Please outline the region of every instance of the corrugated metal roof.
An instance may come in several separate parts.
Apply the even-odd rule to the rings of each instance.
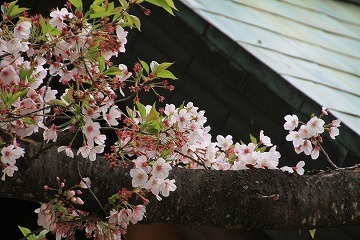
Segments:
[[[360,6],[346,2],[331,0],[213,0],[180,0],[212,25],[217,28],[283,77],[287,81],[321,106],[328,107],[335,116],[360,136]]]

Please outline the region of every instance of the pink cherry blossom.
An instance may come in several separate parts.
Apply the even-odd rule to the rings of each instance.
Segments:
[[[135,164],[135,168],[141,168],[146,174],[150,173],[151,169],[151,166],[149,166],[147,157],[143,155],[140,156],[136,158],[138,159],[133,160],[131,161]]]
[[[300,146],[302,145],[304,140],[303,139],[300,135],[299,132],[295,131],[290,131],[288,135],[286,136],[286,140],[288,141],[292,141],[295,148]]]
[[[86,189],[90,187],[91,187],[91,181],[89,177],[86,177],[82,178],[82,179],[80,183],[80,187]]]
[[[319,157],[320,147],[319,146],[315,146],[311,153],[311,158],[315,160],[316,159]]]
[[[341,125],[341,120],[337,119],[333,120],[332,119],[332,123],[331,121],[330,126],[335,127],[340,127],[341,126],[340,123]]]
[[[119,24],[116,28],[116,32],[118,40],[120,44],[119,52],[125,52],[125,45],[127,42],[127,38],[126,38],[128,34],[128,32],[123,29]]]
[[[314,136],[314,135],[319,133],[320,134],[324,132],[324,124],[325,124],[324,120],[321,119],[315,116],[316,117],[312,117],[307,123],[306,126],[308,127],[308,131]]]
[[[130,220],[133,224],[135,224],[143,219],[144,215],[146,211],[146,207],[143,205],[135,205],[133,208],[132,216]]]
[[[130,175],[132,178],[132,186],[134,187],[138,187],[145,188],[145,186],[148,180],[148,176],[144,171],[144,170],[140,168],[130,169]]]
[[[304,141],[302,147],[303,145],[303,150],[306,155],[310,155],[313,149],[311,142],[308,140],[306,140]]]
[[[96,119],[100,117],[100,112],[99,108],[95,108],[91,106],[87,106],[87,107],[82,109],[82,113],[84,114],[84,121],[93,121],[91,120]]]
[[[167,197],[169,196],[170,191],[175,191],[177,187],[176,187],[175,183],[175,179],[169,180],[170,179],[166,179],[161,183],[160,187],[162,196]]]
[[[82,131],[85,135],[87,139],[89,139],[93,140],[94,137],[100,134],[100,124],[99,122],[87,121],[83,128],[83,131]]]
[[[302,125],[299,130],[298,133],[302,139],[308,139],[314,136],[317,133],[311,128],[310,128],[306,125]]]
[[[295,167],[294,166],[294,170],[300,175],[303,175],[305,170],[304,169],[303,167],[305,166],[305,162],[303,161],[299,161]]]
[[[68,157],[73,158],[74,158],[74,154],[70,146],[61,146],[57,148],[57,151],[60,152],[65,151],[65,153]]]
[[[129,225],[130,220],[132,217],[132,210],[130,209],[126,209],[124,208],[120,210],[118,216],[118,222],[121,226],[122,228],[127,229],[128,223]]]
[[[51,26],[55,27],[60,30],[63,28],[63,22],[65,19],[69,19],[73,18],[73,14],[68,12],[69,11],[65,8],[63,8],[60,10],[57,8],[49,14],[51,18],[49,22]]]
[[[122,116],[121,115],[119,108],[116,106],[112,106],[107,113],[104,110],[103,113],[103,117],[106,121],[108,125],[112,126],[116,126],[120,123],[116,120],[118,119]]]
[[[297,116],[293,114],[294,115],[286,115],[284,118],[286,121],[284,125],[284,129],[286,130],[290,130],[290,131],[295,129],[298,125],[299,121],[298,122],[298,118]]]
[[[1,151],[1,162],[6,165],[15,165],[18,158],[23,157],[25,153],[24,149],[20,147],[17,147],[13,144],[11,144],[6,147],[3,147]]]
[[[328,115],[328,109],[326,107],[322,107],[322,114],[324,115]]]
[[[2,170],[3,174],[1,178],[3,182],[4,180],[5,182],[5,177],[6,175],[10,177],[13,177],[14,172],[18,170],[18,167],[14,165],[8,165]]]
[[[294,169],[292,167],[286,166],[284,166],[279,169],[283,171],[283,172],[294,173]]]
[[[169,175],[169,171],[172,169],[169,163],[165,163],[167,162],[162,158],[159,158],[152,167],[151,175],[152,174],[154,176],[158,178],[164,179]]]
[[[252,154],[256,147],[257,146],[253,143],[249,143],[248,145],[244,144],[235,144],[235,152],[240,158],[245,155],[250,154]]]
[[[81,147],[80,147],[77,152],[77,155],[81,154],[83,158],[89,158],[90,161],[95,161],[96,159],[96,154],[101,153],[104,151],[104,145],[99,145],[93,146],[85,145]]]
[[[161,188],[161,184],[162,184],[164,180],[156,177],[155,176],[151,176],[151,177],[147,183],[146,182],[145,189],[149,190],[155,195],[159,195]]]
[[[8,65],[1,70],[0,74],[0,78],[4,83],[8,85],[12,82],[18,83],[20,82],[20,78],[19,78],[18,74],[15,69],[12,65]]]
[[[260,131],[260,135],[259,140],[260,138],[260,143],[266,146],[272,146],[273,144],[271,143],[271,139],[267,136],[264,135],[264,131],[262,130]]]
[[[56,125],[53,124],[50,128],[46,128],[43,133],[43,136],[44,140],[48,143],[51,139],[54,142],[58,141],[57,140],[57,135],[58,137],[57,133],[58,129]]]
[[[232,138],[234,138],[230,135],[228,135],[224,138],[222,135],[218,135],[216,138],[217,142],[217,147],[218,145],[221,149],[225,151],[225,150],[229,149],[232,145],[233,143]]]
[[[22,21],[21,23],[17,24],[15,28],[14,29],[14,37],[20,39],[28,39],[30,34],[31,22],[27,21]]]
[[[339,135],[339,129],[336,127],[330,127],[328,130],[329,134],[332,139],[333,139],[337,138],[335,137]]]

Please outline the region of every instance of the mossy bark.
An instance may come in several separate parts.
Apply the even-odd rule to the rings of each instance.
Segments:
[[[191,170],[175,168],[170,173],[170,178],[176,180],[177,190],[170,193],[170,197],[163,197],[162,201],[158,201],[154,196],[150,196],[150,202],[147,206],[147,213],[143,223],[172,223],[189,226],[200,225],[244,229],[277,229],[281,230],[310,229],[348,224],[360,224],[360,170],[340,170],[301,175],[285,173],[279,170],[273,170],[257,169],[242,171]],[[80,176],[91,178],[93,191],[102,204],[106,203],[107,197],[115,193],[123,187],[129,187],[132,182],[127,170],[119,169],[111,169],[102,157],[93,162],[80,158],[68,158],[62,153],[57,153],[55,147],[43,153],[37,159],[31,159],[27,156],[16,163],[20,170],[12,177],[0,182],[0,197],[13,198],[38,202],[45,201],[52,197],[51,192],[44,190],[42,186],[47,185],[56,187],[56,176],[65,179],[69,187],[79,182]],[[92,196],[85,189],[83,197],[85,204],[84,208],[102,214],[100,208]],[[30,144],[31,149],[37,149]]]

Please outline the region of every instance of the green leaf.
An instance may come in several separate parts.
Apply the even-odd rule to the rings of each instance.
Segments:
[[[69,0],[69,2],[73,4],[77,10],[78,10],[82,11],[83,9],[83,7],[82,0]]]
[[[18,4],[17,6],[16,4],[18,0],[16,0],[11,2],[10,2],[7,8],[7,9],[6,13],[7,12],[9,16],[14,17],[19,14],[27,10],[29,10],[29,8],[19,8]]]
[[[140,62],[142,66],[146,72],[147,73],[149,73],[149,67],[147,63],[139,59]]]
[[[98,5],[94,5],[93,7],[92,5],[92,9],[95,13],[104,12],[106,11],[106,8],[102,7]]]
[[[51,106],[61,106],[65,107],[68,105],[62,101],[58,99],[53,99],[47,102],[47,104]]]
[[[14,17],[25,11],[31,9],[29,8],[19,8],[16,4],[10,11],[8,15],[12,17]]]
[[[96,6],[100,6],[103,2],[105,0],[93,0],[93,2],[90,6],[90,9],[92,9]]]
[[[8,15],[9,10],[8,9],[8,8],[3,5],[1,5],[1,11],[4,15]]]
[[[97,44],[93,45],[95,46],[90,47],[87,53],[87,57],[90,59],[95,59],[98,55],[99,49],[98,45],[99,46],[98,42]]]
[[[173,63],[168,62],[164,62],[164,63],[159,64],[156,69],[156,72],[160,72],[166,69],[172,65]]]
[[[101,18],[113,15],[114,13],[109,12],[105,11],[103,12],[101,12],[90,14],[90,17],[88,18],[92,19],[97,18]]]
[[[17,92],[12,95],[10,102],[10,104],[12,104],[19,98],[24,98],[22,97],[26,96],[27,93],[29,89],[24,89],[22,90]]]
[[[30,117],[23,117],[22,120],[25,124],[36,124],[36,121]]]
[[[105,69],[105,59],[103,55],[99,56],[98,60],[100,73],[102,73]]]
[[[144,105],[139,102],[136,102],[136,105],[139,111],[141,118],[144,120],[146,116],[146,109]]]
[[[37,237],[37,240],[45,240],[46,238],[46,234],[50,231],[46,230],[42,230]]]
[[[24,237],[31,233],[31,231],[27,228],[19,226],[18,227],[22,233]],[[36,235],[32,234],[28,236],[27,239],[30,240],[35,240],[35,236]]]
[[[256,150],[262,153],[265,152],[265,151],[267,147],[265,146],[261,147]]]
[[[131,15],[127,13],[125,13],[124,16],[127,24],[125,24],[131,28],[136,27],[140,32],[141,30],[141,23],[139,18],[133,15]]]
[[[257,139],[251,134],[250,133],[250,138],[251,142],[255,144],[256,146],[257,142]]]
[[[146,121],[157,120],[159,119],[159,112],[156,110],[155,103],[154,103],[149,113],[146,117]]]
[[[148,2],[155,5],[160,7],[162,8],[172,15],[174,15],[173,9],[176,10],[177,10],[174,5],[173,1],[171,0],[145,0]]]
[[[311,229],[313,230],[309,230],[309,234],[310,233],[312,239],[314,239],[315,234],[316,230],[317,229]]]
[[[71,86],[67,91],[66,94],[61,97],[61,100],[65,101],[66,103],[70,104],[74,102],[73,95],[74,90],[73,89]]]
[[[177,9],[174,4],[173,0],[165,0],[168,5],[169,6],[174,9],[177,10]]]
[[[31,75],[33,71],[33,69],[31,69],[27,70],[22,67],[21,67],[19,71],[19,76],[21,80],[25,80],[26,78],[30,78]]]
[[[174,76],[173,73],[168,70],[163,70],[160,72],[158,72],[156,76],[160,78],[166,78],[175,80],[178,78]]]
[[[103,72],[103,74],[110,76],[113,76],[120,75],[122,72],[119,68],[115,66],[111,66],[110,68]]]
[[[59,35],[61,32],[61,31],[57,29],[58,28],[51,26],[41,15],[40,20],[40,24],[42,32],[42,35],[45,36],[47,34],[49,34],[53,36],[55,35]]]
[[[146,126],[146,130],[150,133],[154,135],[156,135],[160,132],[161,128],[161,127],[158,121],[152,120],[150,121],[148,121]]]
[[[162,151],[160,155],[160,157],[164,158],[165,160],[167,157],[172,151],[171,149],[167,149],[163,151]]]
[[[127,106],[126,105],[126,110],[129,118],[133,119],[134,115],[133,117],[133,110]]]

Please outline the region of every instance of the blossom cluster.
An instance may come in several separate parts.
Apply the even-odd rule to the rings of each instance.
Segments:
[[[95,161],[101,153],[112,168],[120,166],[130,173],[132,189],[123,189],[109,198],[108,215],[106,220],[87,219],[88,213],[75,207],[84,203],[80,197],[81,190],[65,189],[65,182],[59,182],[56,197],[48,203],[42,203],[38,210],[38,224],[48,231],[55,234],[57,239],[71,238],[75,228],[84,228],[87,236],[99,239],[121,239],[129,224],[135,224],[143,219],[151,195],[160,200],[176,190],[175,179],[171,179],[170,172],[173,167],[220,170],[275,169],[304,174],[304,161],[300,161],[295,167],[279,167],[280,153],[262,129],[257,137],[250,135],[250,143],[235,142],[232,136],[216,135],[216,141],[212,138],[204,111],[194,106],[192,102],[177,107],[171,103],[158,110],[155,105],[144,105],[139,102],[139,91],[153,91],[161,103],[164,99],[154,88],[175,89],[167,81],[177,79],[168,69],[173,63],[164,63],[137,61],[131,71],[123,64],[114,65],[113,59],[126,51],[128,28],[140,28],[139,19],[127,13],[132,5],[143,1],[119,1],[121,6],[117,7],[110,1],[94,1],[87,12],[83,13],[81,0],[73,0],[66,3],[64,7],[53,9],[48,18],[39,15],[27,16],[25,9],[17,7],[16,1],[2,5],[2,17],[0,34],[0,130],[10,141],[0,140],[2,179],[12,177],[17,170],[16,161],[25,155],[25,149],[19,145],[20,140],[40,133],[44,146],[58,145],[57,152],[64,152],[70,159],[76,156]],[[286,139],[293,142],[296,153],[303,152],[315,159],[319,154],[322,133],[327,130],[333,139],[339,134],[340,120],[335,120],[326,126],[321,117],[328,112],[324,109],[320,117],[313,117],[296,132],[299,123],[297,115],[286,115],[284,128],[290,132]],[[103,129],[115,131],[117,139],[109,152],[105,152],[108,138]],[[121,110],[118,103],[133,98],[134,106]],[[90,188],[90,179],[83,179],[77,188]],[[73,146],[75,139],[81,139],[82,145],[76,150]],[[62,139],[69,134],[73,137],[64,145]],[[165,8],[168,12],[172,5],[170,0]],[[136,198],[143,202],[131,202]],[[16,23],[11,19],[19,19]]]
[[[326,130],[329,134],[332,139],[339,135],[339,129],[341,121],[339,119],[333,120],[330,124],[325,124],[325,121],[321,117],[328,114],[327,110],[323,107],[322,113],[320,117],[314,116],[306,123],[301,123],[299,129],[296,131],[300,123],[297,115],[286,115],[284,118],[286,121],[284,125],[284,130],[289,130],[289,134],[286,136],[286,140],[292,142],[296,153],[299,154],[303,152],[307,155],[310,155],[312,159],[318,159],[321,148],[322,139],[321,134]]]
[[[121,112],[115,102],[118,96],[126,97],[124,91],[126,83],[137,86],[128,86],[136,96],[139,91],[152,89],[159,86],[172,89],[168,83],[156,75],[172,78],[172,74],[165,69],[170,65],[152,64],[151,78],[138,71],[131,73],[123,63],[115,67],[110,59],[126,51],[125,46],[128,32],[123,27],[132,25],[121,18],[117,20],[104,19],[101,14],[97,17],[85,17],[82,12],[77,9],[73,11],[69,2],[61,9],[56,8],[50,14],[50,19],[37,15],[29,17],[23,12],[25,8],[20,8],[15,5],[16,1],[2,6],[3,17],[2,26],[0,30],[0,129],[15,143],[17,139],[22,139],[41,132],[43,139],[46,143],[59,143],[59,134],[70,132],[74,134],[73,140],[81,134],[85,143],[76,153],[93,161],[98,153],[103,153],[106,136],[100,133],[100,121],[105,121],[107,126],[116,126],[121,116]],[[2,144],[2,164],[3,180],[18,170],[14,161],[23,155],[23,149],[16,144]],[[70,157],[74,157],[72,141],[65,146],[59,146],[58,151],[64,151]],[[117,11],[125,11],[130,7],[127,2],[123,2],[124,6],[120,9],[113,9],[114,16]],[[13,23],[9,20],[22,14],[17,23]],[[5,153],[12,156],[10,161],[5,157]],[[155,74],[155,67],[162,67]]]

